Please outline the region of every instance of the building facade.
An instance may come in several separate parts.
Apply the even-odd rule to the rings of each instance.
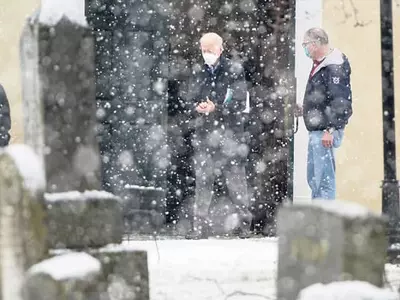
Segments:
[[[303,34],[308,27],[321,26],[327,30],[332,45],[342,50],[349,58],[353,69],[352,78],[354,101],[354,114],[346,131],[343,145],[337,152],[338,198],[358,202],[379,213],[381,206],[381,183],[383,179],[383,145],[381,85],[380,30],[380,0],[342,0],[296,0],[296,67],[295,71],[296,81],[297,102],[301,102],[306,80],[311,64],[304,55],[300,45]],[[1,55],[0,82],[4,85],[11,104],[12,118],[12,143],[19,143],[23,141],[21,98],[19,51],[19,38],[26,19],[30,15],[40,6],[40,0],[10,1],[0,0],[0,17],[2,29],[0,33]],[[294,165],[294,201],[303,201],[309,197],[309,192],[305,177],[305,163],[307,135],[300,120],[299,132],[295,136]],[[396,92],[396,115],[400,114],[400,6],[393,0],[395,76]],[[400,141],[400,122],[396,122],[396,139]],[[400,169],[400,147],[398,147],[397,165]],[[196,11],[191,10],[191,17],[198,17]],[[271,53],[265,53],[266,61]]]

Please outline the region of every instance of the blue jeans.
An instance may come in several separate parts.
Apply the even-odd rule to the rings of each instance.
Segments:
[[[342,143],[344,132],[343,130],[337,130],[333,132],[333,147],[327,148],[323,146],[322,141],[323,131],[313,131],[309,132],[308,154],[307,163],[307,180],[312,192],[312,199],[321,199],[334,200],[336,196],[335,160],[334,154],[335,148],[338,148]]]

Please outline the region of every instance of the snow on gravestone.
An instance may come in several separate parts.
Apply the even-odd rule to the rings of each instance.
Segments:
[[[84,0],[43,0],[40,12],[32,16],[26,23],[21,39],[21,62],[23,86],[24,129],[25,143],[31,146],[44,162],[48,192],[64,192],[74,190],[82,191],[99,189],[101,185],[100,176],[100,157],[96,135],[95,67],[94,56],[94,40],[90,29],[87,25],[84,14]]]
[[[45,194],[45,200],[47,207],[48,229],[48,240],[51,248],[76,248],[99,247],[112,243],[121,243],[124,232],[123,216],[121,200],[115,195],[102,191],[88,191],[82,192],[72,191],[72,192]]]
[[[299,204],[283,206],[278,212],[279,253],[278,268],[277,290],[279,300],[295,300],[300,290],[312,284],[321,282],[326,283],[343,280],[358,280],[368,282],[377,286],[382,286],[387,247],[386,228],[386,221],[379,215],[375,215],[360,205],[342,201],[330,201],[318,200],[308,204]]]
[[[100,299],[99,294],[101,291],[101,263],[95,258],[85,253],[69,253],[45,260],[31,267],[27,272],[22,289],[22,298],[25,300],[61,300],[68,299],[72,300],[93,299]]]
[[[328,300],[399,300],[400,298],[396,292],[385,289],[382,289],[370,284],[371,283],[356,281],[347,281],[343,282],[335,282],[325,285],[320,283],[312,285],[302,290],[297,300],[321,300],[319,299]]]
[[[46,227],[44,223],[44,206],[43,195],[45,187],[44,171],[39,159],[35,154],[31,148],[23,145],[11,145],[0,152],[0,233],[0,265],[1,291],[0,295],[2,300],[16,300],[20,299],[19,290],[22,284],[23,276],[24,272],[32,265],[44,258],[48,254],[46,243]]]
[[[149,300],[149,278],[147,252],[136,248],[134,244],[128,244],[126,245],[109,245],[105,247],[97,249],[88,249],[87,253],[98,259],[102,265],[102,278],[107,284],[108,297],[101,298],[105,300],[111,299],[128,300]],[[67,253],[72,250],[64,249],[54,249],[50,251],[50,255],[59,255]]]

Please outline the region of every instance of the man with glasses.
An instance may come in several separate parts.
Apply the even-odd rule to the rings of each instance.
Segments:
[[[339,50],[330,46],[327,33],[322,28],[311,28],[305,34],[302,46],[306,56],[313,60],[313,65],[309,76],[302,107],[299,113],[303,115],[306,128],[309,132],[307,167],[307,180],[312,192],[312,199],[326,199],[333,200],[336,196],[336,184],[334,148],[338,148],[341,144],[345,128],[352,113],[352,94],[350,80],[351,68],[347,57]]]

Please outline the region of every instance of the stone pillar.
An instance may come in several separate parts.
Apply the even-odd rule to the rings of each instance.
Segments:
[[[43,194],[45,187],[44,170],[38,158],[30,148],[20,145],[13,145],[8,147],[5,151],[0,153],[0,250],[0,273],[1,277],[0,294],[2,300],[17,300],[21,299],[19,293],[22,284],[24,273],[30,266],[38,262],[47,255],[46,238],[46,227],[44,223],[44,211]]]
[[[76,0],[67,2],[60,0],[47,0],[42,2],[40,11],[27,20],[21,39],[21,51],[23,94],[23,103],[25,119],[25,142],[33,148],[43,161],[45,166],[48,192],[62,192],[74,190],[82,191],[100,189],[100,159],[96,134],[96,115],[94,66],[94,39],[84,17],[84,1]]]
[[[329,283],[334,281],[355,280],[368,282],[379,287],[383,285],[384,269],[386,258],[387,243],[386,230],[386,222],[380,215],[376,215],[370,212],[364,207],[357,204],[339,201],[329,201],[319,200],[309,204],[298,204],[281,208],[278,215],[279,254],[277,288],[277,300],[296,300],[301,289],[316,283]]]

